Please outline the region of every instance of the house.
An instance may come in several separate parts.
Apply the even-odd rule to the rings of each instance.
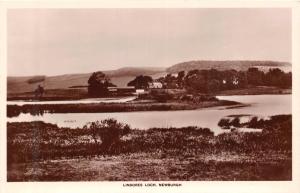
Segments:
[[[239,83],[239,82],[238,78],[234,77],[233,80],[229,81],[228,82],[230,85],[232,83],[234,85],[238,85]],[[227,83],[227,80],[223,79],[222,83],[224,84],[228,84]]]
[[[159,89],[163,88],[163,84],[160,82],[153,82],[149,83],[149,88],[152,89],[150,88],[154,89],[152,88],[158,88]]]
[[[140,94],[144,94],[145,92],[145,90],[143,89],[136,89],[136,90],[135,94],[139,95]]]
[[[238,85],[239,84],[239,80],[235,77],[232,83],[234,84],[232,85]]]

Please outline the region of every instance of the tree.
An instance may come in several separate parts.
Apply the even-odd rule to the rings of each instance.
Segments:
[[[252,67],[253,68],[249,68],[247,72],[247,77],[248,83],[255,86],[259,86],[264,85],[263,81],[264,77],[264,73],[263,71],[259,71],[258,68]]]
[[[285,73],[283,77],[282,76],[282,81],[280,86],[283,88],[291,88],[292,86],[292,74],[290,71],[289,73]]]
[[[99,71],[98,72],[94,72],[90,77],[88,81],[88,94],[93,97],[101,97],[106,96],[109,94],[108,89],[108,87],[115,87],[115,85],[111,83],[109,78],[107,77],[106,76],[103,72]]]
[[[246,88],[248,85],[247,72],[241,71],[239,71],[237,75],[238,79],[238,88]]]
[[[44,88],[40,85],[38,85],[38,87],[35,91],[35,98],[41,99],[44,93]]]
[[[100,142],[98,139],[100,136],[101,143],[101,147],[106,151],[109,152],[113,146],[119,143],[121,137],[128,134],[131,130],[129,125],[121,123],[114,119],[111,118],[103,120],[89,123],[84,126],[84,130],[85,129],[89,130],[96,144],[99,144]]]
[[[184,81],[183,83],[185,75],[185,71],[181,71],[178,73],[177,80],[177,84],[181,89],[183,87]]]
[[[208,80],[207,91],[210,93],[214,93],[220,90],[221,85],[220,81],[216,80],[217,79],[213,79],[209,81]]]
[[[226,70],[221,72],[222,76],[221,74],[222,80],[222,90],[226,90],[231,89],[237,88],[236,87],[233,83],[236,78],[237,80],[238,74],[239,73],[235,70]],[[226,82],[223,82],[224,81]]]
[[[189,71],[185,78],[185,85],[189,90],[193,91],[200,92],[204,93],[207,92],[207,81],[205,77],[201,72],[202,71],[196,70],[191,70],[193,71]]]
[[[271,69],[267,72],[265,76],[265,80],[264,80],[266,85],[279,87],[284,88],[290,88],[292,84],[292,74],[290,73],[286,73],[279,69],[280,68],[274,68],[276,69]]]
[[[170,89],[178,88],[178,86],[179,88],[178,77],[176,77],[171,74],[167,74],[165,77],[158,79],[158,80],[163,83],[164,87]]]
[[[183,80],[183,79],[185,75],[185,71],[182,71],[178,72],[177,80],[178,79],[179,80]]]
[[[148,76],[145,76],[141,75],[139,76],[138,76],[133,80],[128,83],[127,86],[133,86],[138,89],[145,89],[149,87],[149,83],[153,82],[153,81],[152,77]]]

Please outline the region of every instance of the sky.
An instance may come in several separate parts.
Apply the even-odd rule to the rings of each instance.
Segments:
[[[9,76],[52,75],[75,73],[87,73],[102,70],[110,70],[125,67],[168,67],[177,63],[194,60],[267,60],[291,62],[291,37],[291,8],[202,8],[174,9],[140,9],[9,9],[7,15],[7,67]]]

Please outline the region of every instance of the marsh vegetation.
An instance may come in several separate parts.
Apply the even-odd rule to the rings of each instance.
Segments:
[[[7,133],[8,137],[7,145],[8,151],[8,181],[63,180],[193,180],[291,180],[292,115],[283,115],[281,116],[273,116],[268,120],[256,125],[263,131],[253,133],[233,131],[216,135],[208,128],[193,127],[177,128],[154,128],[147,130],[132,129],[130,126],[111,119],[89,124],[85,127],[76,129],[60,128],[56,125],[40,122],[18,123],[8,123]],[[59,168],[66,168],[63,173],[56,173]],[[121,171],[117,175],[113,170]]]

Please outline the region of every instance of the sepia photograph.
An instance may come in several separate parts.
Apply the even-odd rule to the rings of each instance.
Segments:
[[[165,185],[181,186],[180,181],[293,181],[292,157],[292,72],[292,8],[210,8],[200,7],[195,8],[11,8],[6,11],[7,40],[6,153],[7,182],[61,182],[76,181],[116,182],[125,181],[122,186],[139,186],[138,181],[168,181],[179,182]]]

